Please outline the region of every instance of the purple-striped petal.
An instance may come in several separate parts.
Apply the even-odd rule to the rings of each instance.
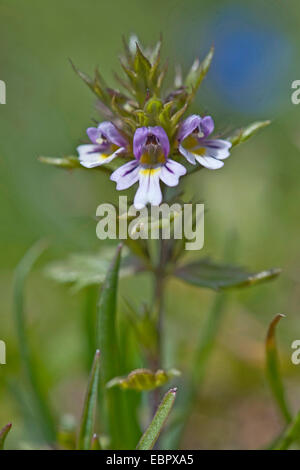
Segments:
[[[109,179],[117,183],[116,190],[123,190],[128,188],[138,181],[139,177],[139,166],[135,159],[123,165],[113,172]]]
[[[177,162],[170,159],[168,159],[168,160],[162,168],[161,170],[160,179],[168,186],[174,186],[178,185],[179,181],[179,178],[185,174],[186,174],[186,169],[184,166]]]
[[[195,154],[195,158],[200,164],[208,169],[214,170],[223,167],[224,164],[223,161],[217,159],[206,155],[200,156]]]
[[[134,199],[134,206],[138,209],[142,209],[148,203],[154,206],[156,206],[160,204],[162,200],[162,195],[159,180],[161,171],[160,167],[153,169],[146,169],[140,168],[139,175],[139,186]]]
[[[206,147],[206,154],[214,158],[222,160],[228,158],[230,155],[229,149],[230,149],[232,145],[231,142],[225,140],[219,139],[216,139],[212,140],[204,140],[201,144],[201,146]]]
[[[119,153],[124,149],[119,149],[111,154],[103,153],[99,146],[92,144],[88,144],[86,145],[81,145],[77,147],[77,151],[79,155],[79,160],[82,166],[88,168],[92,168],[106,164],[110,162],[119,155]]]

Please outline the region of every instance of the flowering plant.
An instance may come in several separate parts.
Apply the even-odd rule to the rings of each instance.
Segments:
[[[175,79],[176,88],[165,95],[162,90],[166,67],[160,68],[160,42],[153,50],[143,53],[137,41],[136,52],[132,53],[129,48],[125,48],[127,61],[122,60],[122,66],[128,80],[119,79],[129,96],[106,87],[98,71],[93,82],[80,72],[79,72],[99,98],[102,109],[111,120],[102,122],[96,127],[87,128],[87,134],[91,143],[78,146],[79,161],[85,168],[92,168],[107,164],[117,158],[129,160],[113,172],[110,178],[117,183],[117,190],[124,190],[138,182],[139,186],[134,199],[134,204],[137,209],[143,208],[146,204],[159,205],[162,201],[160,181],[165,185],[173,187],[178,185],[180,177],[186,174],[187,170],[180,160],[185,160],[192,165],[198,164],[209,169],[217,169],[223,166],[223,160],[229,156],[229,150],[232,145],[230,141],[219,139],[208,139],[214,128],[214,122],[211,116],[192,115],[183,119],[209,66],[212,56],[212,49],[202,65],[197,60],[185,80],[178,73]]]
[[[253,273],[239,267],[201,258],[191,262],[186,261],[183,241],[171,237],[167,239],[146,240],[141,237],[124,239],[127,250],[121,264],[121,245],[113,258],[108,247],[99,254],[71,256],[67,261],[51,264],[46,272],[57,281],[72,283],[78,288],[86,288],[90,297],[92,285],[103,285],[97,309],[97,323],[88,331],[89,366],[94,359],[77,439],[73,428],[70,432],[68,443],[59,435],[47,402],[41,396],[37,387],[38,379],[35,375],[28,354],[24,355],[24,364],[45,432],[45,440],[51,444],[58,442],[61,447],[89,449],[102,447],[116,449],[129,448],[152,449],[174,403],[177,388],[169,389],[161,402],[160,389],[172,380],[184,390],[183,398],[178,405],[177,417],[172,424],[172,433],[163,435],[159,444],[163,448],[176,448],[193,404],[197,398],[197,390],[204,373],[209,354],[217,334],[220,318],[224,311],[225,290],[253,285],[276,277],[281,270],[273,269]],[[169,90],[164,87],[167,66],[161,64],[161,41],[152,49],[146,49],[130,40],[129,45],[124,41],[125,51],[121,64],[125,78],[116,77],[124,91],[113,89],[107,85],[97,69],[93,79],[71,65],[97,97],[97,107],[104,119],[95,126],[87,129],[88,142],[77,146],[78,156],[57,158],[39,157],[44,163],[71,169],[75,168],[100,170],[114,182],[118,191],[123,191],[138,183],[133,203],[136,210],[142,210],[147,205],[158,206],[163,202],[177,202],[181,208],[184,192],[165,191],[169,187],[176,187],[184,177],[203,169],[216,170],[222,168],[233,147],[245,141],[269,122],[256,122],[224,138],[213,137],[214,121],[210,115],[191,114],[190,109],[197,91],[209,68],[213,55],[213,48],[203,61],[196,60],[184,78],[178,67],[175,75],[174,88]],[[194,286],[218,291],[216,300],[208,316],[195,351],[195,358],[189,371],[184,371],[183,379],[178,379],[178,369],[165,369],[165,346],[166,328],[164,324],[165,293],[169,277],[174,277]],[[139,310],[126,299],[127,320],[121,319],[119,330],[116,322],[117,308],[118,277],[136,275],[143,271],[153,278],[153,299]],[[22,292],[24,276],[40,253],[40,247],[34,247],[18,267],[16,287],[16,306],[20,344],[24,351],[28,347],[23,330]],[[290,418],[284,398],[274,355],[274,328],[277,321],[271,325],[266,344],[272,390],[286,417]],[[150,415],[140,421],[141,391],[149,396]],[[129,331],[134,332],[135,342],[141,353],[132,357],[128,341]],[[98,402],[103,424],[94,429],[96,403]],[[99,400],[98,387],[100,376],[102,391]]]

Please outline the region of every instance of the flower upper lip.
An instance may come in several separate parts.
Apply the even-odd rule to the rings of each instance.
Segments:
[[[133,149],[134,155],[137,160],[140,160],[141,157],[145,148],[145,144],[152,145],[160,146],[165,158],[167,158],[169,154],[170,148],[169,140],[167,135],[165,131],[162,127],[158,126],[148,127],[144,126],[137,129],[134,135],[133,142]]]

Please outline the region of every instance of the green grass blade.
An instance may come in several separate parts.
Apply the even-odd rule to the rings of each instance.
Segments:
[[[275,333],[277,324],[284,315],[278,313],[272,321],[269,326],[265,344],[266,350],[266,370],[267,376],[271,389],[272,393],[277,404],[287,424],[291,422],[291,415],[285,396],[283,384],[281,378],[279,367],[278,355],[277,351]]]
[[[289,426],[281,438],[277,443],[275,447],[275,450],[285,450],[289,448],[294,442],[299,440],[300,438],[300,412],[298,412],[298,413]]]
[[[98,349],[95,354],[93,365],[91,371],[89,382],[88,386],[82,415],[77,449],[82,450],[90,450],[91,448],[93,434],[94,428],[94,424],[96,409],[98,393],[99,374],[100,368],[100,352]]]
[[[169,390],[165,395],[157,410],[153,419],[141,438],[137,446],[137,450],[151,450],[154,446],[160,434],[165,423],[174,404],[176,396],[177,389],[174,388]]]
[[[122,245],[120,245],[117,250],[115,257],[109,269],[101,291],[98,307],[97,330],[97,346],[101,351],[101,375],[104,385],[112,379],[120,374],[120,366],[118,344],[118,340],[116,328],[116,307],[119,271]],[[123,397],[120,390],[114,389],[106,389],[104,395],[109,431],[111,438],[111,447],[119,449],[124,448],[124,441],[126,438],[123,431],[123,410],[122,403]]]
[[[85,358],[86,370],[89,372],[91,368],[94,358],[96,347],[96,342],[95,325],[97,312],[98,290],[100,289],[95,286],[87,286],[85,289],[84,307],[83,318],[83,327],[85,334]]]
[[[5,441],[8,434],[13,424],[9,423],[3,427],[0,431],[0,450],[3,450],[4,448]]]
[[[54,420],[35,368],[32,358],[28,342],[28,335],[26,330],[25,319],[24,297],[25,285],[26,280],[34,264],[46,248],[45,242],[38,242],[29,249],[20,262],[15,271],[14,288],[13,292],[14,302],[14,310],[21,361],[30,386],[32,398],[38,417],[42,433],[45,440],[50,443],[56,442],[56,433]]]

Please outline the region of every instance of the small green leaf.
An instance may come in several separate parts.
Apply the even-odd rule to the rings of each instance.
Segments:
[[[300,438],[300,412],[298,412],[298,413],[293,420],[286,430],[281,438],[277,441],[275,446],[275,450],[285,450],[289,448],[294,442],[299,440]]]
[[[94,360],[91,372],[86,396],[82,415],[77,449],[82,450],[90,450],[92,445],[92,440],[94,428],[94,424],[96,409],[98,393],[98,388],[100,365],[100,352],[98,349],[95,354]]]
[[[190,284],[200,287],[205,287],[217,290],[250,286],[275,278],[280,274],[281,270],[276,268],[264,271],[253,273],[245,271],[243,268],[227,265],[223,265],[217,264],[208,259],[204,259],[186,265],[179,268],[175,271],[174,275]]]
[[[161,100],[155,97],[151,97],[146,103],[144,107],[144,109],[147,114],[155,116],[159,114],[160,113],[163,106],[163,104]]]
[[[256,132],[263,128],[267,126],[272,122],[268,120],[265,121],[258,121],[251,124],[246,127],[239,130],[235,132],[233,136],[229,137],[228,140],[232,142],[232,147],[244,142],[254,135]]]
[[[83,169],[87,170],[88,169],[81,165],[79,160],[77,156],[55,157],[40,156],[39,155],[38,160],[42,163],[54,166],[59,168],[66,169],[77,169],[75,168]],[[96,169],[107,174],[111,174],[112,171],[109,166],[102,165],[94,168]]]
[[[46,441],[52,443],[56,441],[56,432],[54,420],[47,399],[46,395],[41,383],[40,378],[34,365],[28,342],[28,337],[25,324],[25,306],[24,308],[25,284],[26,280],[33,266],[37,260],[44,251],[46,246],[42,240],[31,247],[24,256],[15,270],[14,289],[14,308],[20,354],[23,365],[31,390],[32,399],[38,414],[40,426]]]
[[[45,271],[46,275],[57,282],[64,283],[69,283],[73,285],[74,292],[87,286],[103,284],[107,271],[113,257],[114,249],[106,246],[106,249],[94,254],[86,253],[78,253],[70,254],[65,260],[52,262],[47,265]],[[120,277],[125,277],[135,273],[134,265],[130,265],[129,260],[124,259],[123,266],[120,270]]]
[[[80,163],[78,158],[74,156],[59,157],[55,157],[39,156],[38,159],[41,163],[43,163],[61,168],[70,169],[79,168],[83,166]]]
[[[291,420],[291,414],[288,407],[285,396],[284,389],[280,374],[278,356],[276,344],[275,332],[277,324],[284,315],[278,313],[272,321],[269,326],[265,344],[266,348],[266,367],[267,375],[272,392],[275,400],[286,422],[289,423]]]
[[[154,446],[160,434],[165,423],[174,404],[176,396],[177,389],[173,388],[168,391],[165,395],[157,410],[153,419],[141,438],[137,446],[137,450],[151,450]]]
[[[13,424],[9,423],[3,427],[0,431],[0,450],[3,450],[4,448],[5,441],[8,434]]]
[[[167,371],[161,370],[157,370],[155,373],[148,369],[136,369],[128,374],[127,376],[121,377],[116,377],[109,381],[106,386],[108,388],[118,386],[122,389],[128,389],[140,391],[152,390],[156,388],[160,387],[164,385],[175,377],[180,375],[179,371],[175,369],[171,369]]]
[[[142,110],[138,109],[140,110],[133,111],[135,112],[133,113],[136,117],[138,122],[138,126],[142,127],[144,126],[148,126],[149,124],[149,118],[147,114]]]

